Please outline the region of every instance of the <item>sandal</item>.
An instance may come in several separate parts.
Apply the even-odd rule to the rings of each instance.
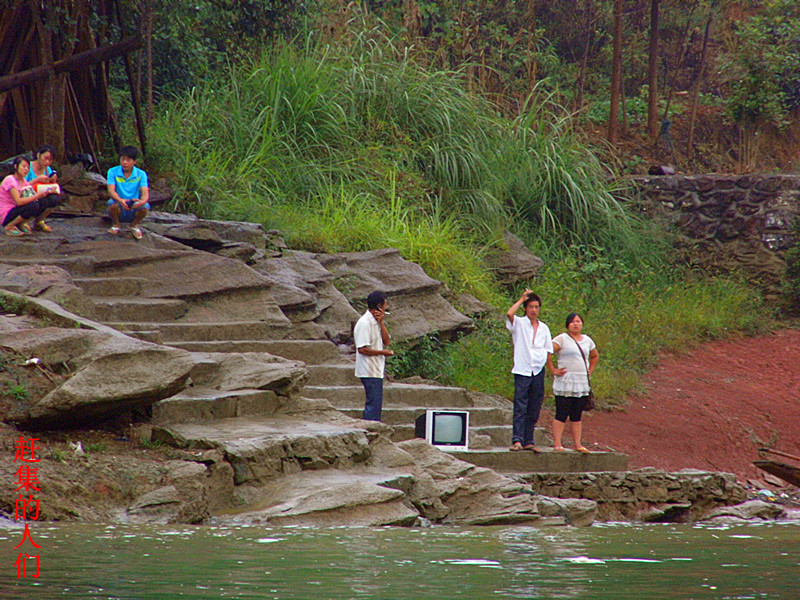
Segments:
[[[528,451],[530,451],[536,454],[540,453],[540,450],[533,444],[529,444],[524,446],[523,445],[523,450]]]
[[[580,453],[588,454],[592,453],[588,449],[582,446],[578,446],[580,447],[576,447],[575,450]]]
[[[10,228],[6,227],[5,230],[5,234],[9,236],[16,237],[24,236],[25,234],[24,232],[20,230],[15,227],[14,228]]]
[[[131,230],[132,236],[137,240],[141,240],[143,236],[143,234],[142,230],[138,227],[132,227]]]
[[[32,230],[29,224],[27,223],[21,223],[17,228],[23,232],[23,234],[32,234]]]
[[[518,451],[522,450],[522,444],[519,442],[514,442],[510,448],[508,449],[511,451]]]
[[[39,221],[34,224],[34,229],[45,232],[49,233],[53,231],[52,227],[43,221]]]
[[[112,226],[109,230],[108,228],[108,233],[115,235],[117,235],[120,231],[120,227],[118,226]]]

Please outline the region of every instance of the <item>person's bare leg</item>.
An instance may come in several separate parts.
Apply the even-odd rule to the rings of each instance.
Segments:
[[[25,233],[18,227],[26,221],[20,216],[18,216],[10,222],[5,226],[6,231],[15,232],[20,232],[13,235],[19,235]]]
[[[565,423],[555,419],[553,419],[552,427],[554,444],[554,450],[563,450],[562,437],[565,426]]]
[[[121,208],[117,202],[108,207],[108,212],[112,220],[112,227],[118,229],[119,231],[120,225]]]
[[[138,227],[139,223],[141,223],[148,213],[148,211],[146,208],[142,208],[136,211],[134,219],[131,223],[131,227]]]
[[[570,428],[573,440],[574,448],[579,451],[586,451],[581,442],[582,432],[582,421],[570,421]]]

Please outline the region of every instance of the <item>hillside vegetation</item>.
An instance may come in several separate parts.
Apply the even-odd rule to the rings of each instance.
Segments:
[[[669,259],[669,233],[639,219],[609,168],[601,163],[576,133],[570,117],[551,95],[535,89],[516,118],[502,117],[488,101],[470,91],[463,70],[433,69],[410,57],[389,40],[369,32],[345,45],[283,43],[271,46],[255,59],[240,61],[174,101],[164,102],[150,129],[150,165],[173,178],[176,187],[175,208],[209,217],[251,220],[283,231],[292,247],[317,251],[351,251],[393,246],[456,291],[466,291],[495,306],[499,312],[480,323],[478,332],[444,348],[434,339],[423,340],[399,355],[392,368],[397,376],[417,374],[488,392],[510,395],[510,344],[500,316],[523,289],[503,289],[493,278],[482,258],[498,244],[504,229],[516,233],[546,261],[543,273],[528,285],[544,296],[542,319],[558,332],[568,311],[584,312],[589,333],[598,343],[602,361],[595,380],[599,395],[610,405],[620,402],[661,350],[683,349],[699,340],[753,332],[766,326],[758,293],[739,280],[689,272]]]

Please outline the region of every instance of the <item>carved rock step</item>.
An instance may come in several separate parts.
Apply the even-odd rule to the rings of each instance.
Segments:
[[[512,427],[510,421],[505,425],[472,426],[472,413],[469,418],[471,423],[470,430],[470,441],[475,435],[488,436],[492,446],[499,448],[510,446],[512,437]],[[416,437],[414,423],[407,425],[398,424],[393,426],[394,431],[390,437],[392,441],[397,442],[404,441]],[[547,429],[540,427],[536,427],[534,433],[534,443],[538,446],[548,446],[552,443]],[[473,409],[470,409],[471,414]]]
[[[467,407],[470,413],[470,426],[482,426],[501,425],[511,423],[513,411],[500,408],[488,407]],[[428,407],[386,407],[385,402],[382,411],[382,422],[394,427],[414,424],[416,418],[425,412]],[[361,419],[363,412],[363,389],[362,391],[361,408],[339,408],[341,412],[353,418]]]
[[[90,296],[100,297],[111,296],[138,296],[147,285],[149,279],[141,277],[75,277],[72,281],[76,285],[83,289],[86,294]]]
[[[361,386],[361,381],[354,375],[354,362],[348,361],[335,364],[319,364],[308,366],[309,377],[306,385],[325,386]]]
[[[400,405],[435,408],[447,407],[452,408],[472,407],[472,401],[463,388],[417,384],[385,383],[383,390],[383,406]],[[360,385],[350,386],[304,386],[303,393],[307,398],[326,399],[335,407],[348,408],[363,406],[364,400],[364,388]]]
[[[153,430],[153,440],[164,442],[176,447],[194,449],[221,449],[234,469],[235,485],[263,483],[289,473],[298,473],[304,470],[319,470],[331,468],[347,469],[368,459],[371,453],[365,430],[287,418],[277,418],[271,415],[267,420],[254,417],[243,417],[210,422],[156,426]]]
[[[300,360],[309,365],[315,365],[328,361],[341,359],[341,355],[336,345],[327,340],[296,340],[292,339],[268,340],[256,340],[244,339],[236,340],[199,341],[168,342],[167,345],[195,352],[264,352],[292,360]],[[350,371],[354,370],[351,364]]]
[[[529,472],[574,472],[597,471],[628,471],[628,458],[625,454],[613,452],[593,452],[589,454],[584,454],[572,451],[557,451],[544,447],[538,455],[528,451],[519,451],[513,452],[505,448],[498,448],[491,450],[471,450],[464,452],[450,452],[454,457],[481,467],[486,467],[500,473]]]
[[[7,257],[3,256],[1,262],[7,264],[20,266],[33,265],[50,265],[62,268],[72,275],[89,275],[93,272],[95,260],[89,256],[84,256],[62,257],[57,258],[49,257],[33,257],[29,258]]]
[[[271,414],[278,408],[279,402],[277,395],[272,390],[245,390],[223,391],[205,388],[187,388],[180,393],[153,404],[151,423],[159,425],[198,422],[262,414]]]
[[[292,327],[290,321],[244,321],[222,322],[176,323],[130,322],[106,322],[105,324],[126,333],[140,331],[160,331],[164,342],[168,344],[175,342],[212,340],[240,340],[256,338],[271,339],[283,339],[288,335]]]
[[[164,319],[178,319],[188,311],[188,304],[182,300],[176,299],[113,297],[93,297],[94,309],[94,318],[103,322],[128,321],[134,321],[151,318],[155,316]]]

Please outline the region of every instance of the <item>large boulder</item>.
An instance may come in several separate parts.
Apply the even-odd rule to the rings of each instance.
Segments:
[[[68,371],[70,377],[42,398],[31,397],[21,398],[8,408],[3,420],[37,428],[47,427],[58,428],[83,425],[115,415],[124,410],[144,409],[153,403],[176,393],[183,388],[191,370],[196,365],[189,352],[149,343],[125,336],[80,329],[39,328],[10,332],[0,335],[0,345],[10,348],[22,356],[39,359],[40,364],[56,372]]]
[[[444,290],[442,283],[428,276],[420,266],[404,259],[398,250],[392,248],[364,252],[320,255],[315,258],[334,275],[337,288],[342,292],[357,312],[363,313],[366,308],[366,296],[375,289],[385,291],[389,297],[389,316],[387,324],[394,339],[401,340],[415,339],[428,334],[437,334],[446,338],[475,329],[472,320],[456,310],[441,294]]]
[[[478,467],[455,458],[420,439],[413,439],[396,444],[413,457],[419,469],[428,474],[442,503],[448,510],[443,522],[477,525],[524,523],[534,522],[540,519],[536,498],[528,487],[489,469]],[[424,495],[417,495],[414,490],[410,495],[411,501],[422,507],[418,501],[429,498],[429,488]]]

